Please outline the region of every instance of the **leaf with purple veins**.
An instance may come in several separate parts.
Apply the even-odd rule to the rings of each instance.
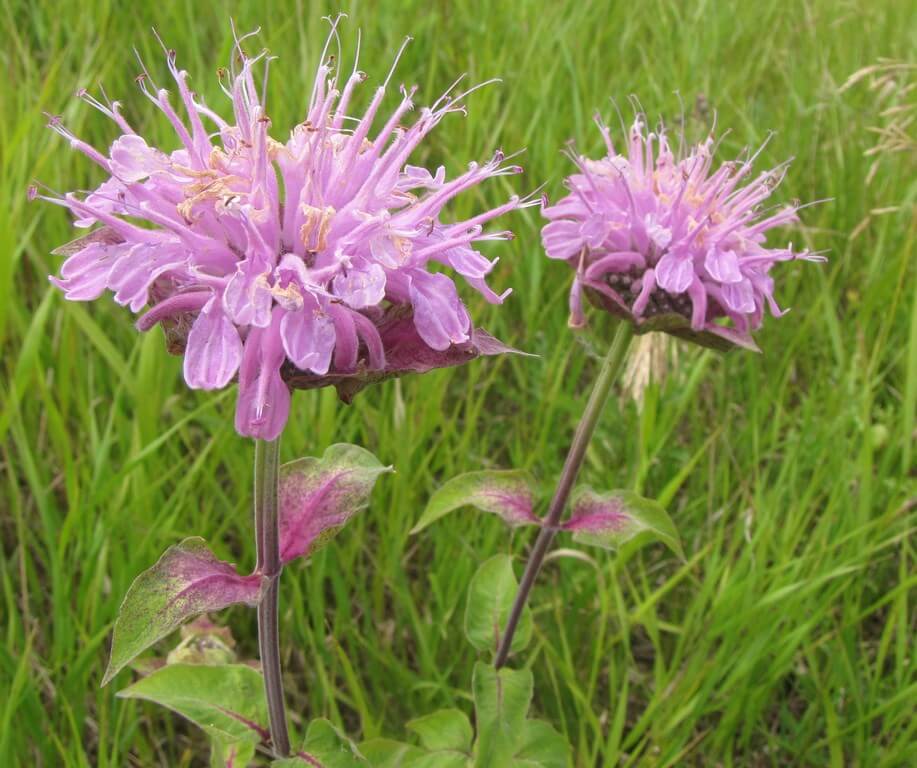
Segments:
[[[127,664],[148,647],[171,632],[186,620],[203,612],[215,611],[237,603],[256,605],[260,599],[263,579],[257,574],[241,576],[232,564],[217,559],[200,537],[191,537],[169,548],[155,565],[137,577],[126,594],[115,622],[109,664],[102,682],[103,687]]]
[[[575,541],[600,547],[610,550],[617,550],[625,545],[638,546],[650,541],[660,541],[680,557],[684,558],[679,536],[672,521],[660,504],[628,490],[617,490],[605,493],[598,493],[588,487],[580,487],[574,492],[571,518],[562,526],[564,530],[572,532]]]
[[[486,470],[462,474],[448,481],[432,495],[420,519],[410,533],[417,533],[453,510],[466,506],[472,506],[482,511],[496,514],[512,527],[524,525],[540,525],[540,521],[533,512],[537,484],[529,472],[520,470]]]
[[[279,495],[280,517],[280,553],[282,562],[287,563],[299,557],[309,557],[335,536],[354,514],[367,506],[372,489],[379,475],[393,471],[392,467],[382,465],[373,454],[355,445],[336,444],[329,447],[321,458],[307,457],[281,466]]]
[[[212,738],[228,743],[239,742],[258,743],[269,740],[267,708],[262,675],[250,666],[243,664],[217,666],[186,664],[171,664],[140,680],[117,694],[119,698],[142,699],[167,707],[198,725]]]

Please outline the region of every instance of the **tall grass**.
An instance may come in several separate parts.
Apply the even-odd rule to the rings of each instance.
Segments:
[[[757,2],[404,2],[352,3],[344,33],[345,61],[360,27],[363,67],[378,82],[404,34],[415,36],[396,73],[430,101],[463,70],[471,80],[504,79],[472,96],[470,117],[447,120],[418,159],[455,171],[496,148],[526,148],[527,175],[510,183],[557,196],[569,163],[559,152],[571,137],[586,152],[600,148],[590,115],[636,95],[649,115],[677,121],[684,102],[688,134],[701,138],[713,118],[731,130],[719,150],[725,158],[777,131],[760,160],[765,165],[796,156],[781,196],[832,201],[807,210],[793,240],[830,253],[828,265],[787,264],[780,274],[782,300],[794,310],[761,332],[762,356],[681,350],[677,371],[645,392],[641,409],[625,397],[610,403],[588,456],[583,478],[598,487],[632,486],[666,501],[687,542],[687,563],[652,547],[624,564],[604,554],[557,551],[534,594],[536,709],[568,734],[579,766],[906,766],[915,753],[914,597],[914,418],[917,399],[917,308],[913,254],[917,163],[912,151],[884,157],[866,184],[884,97],[864,81],[840,92],[849,75],[883,57],[915,61],[915,31],[906,3],[768,0]],[[123,310],[104,300],[90,306],[64,303],[45,280],[59,263],[48,251],[72,236],[61,210],[25,199],[33,178],[62,191],[99,182],[95,168],[44,127],[43,111],[61,114],[76,133],[104,146],[114,138],[111,126],[72,95],[101,81],[145,134],[166,140],[168,129],[133,87],[132,45],[161,76],[166,70],[150,28],[155,25],[212,106],[221,102],[214,70],[229,59],[228,11],[201,3],[3,2],[0,6],[4,82],[0,86],[0,288],[2,492],[0,766],[201,766],[201,736],[160,709],[117,700],[99,685],[116,606],[131,580],[178,538],[202,533],[221,556],[248,568],[254,561],[249,508],[252,445],[232,431],[233,393],[188,393],[157,332],[138,337]],[[557,472],[595,360],[588,346],[573,342],[565,325],[566,269],[541,256],[537,209],[514,215],[515,242],[500,247],[494,285],[516,290],[505,308],[472,307],[488,329],[541,358],[492,362],[375,387],[346,408],[330,392],[298,393],[282,449],[285,457],[319,453],[332,441],[360,442],[399,471],[379,484],[371,509],[310,564],[284,574],[282,620],[293,721],[328,715],[355,736],[397,735],[406,718],[437,706],[467,706],[473,652],[461,635],[463,594],[478,563],[499,550],[523,556],[531,539],[461,512],[414,539],[407,535],[431,491],[452,474],[486,466],[529,467],[548,484]],[[262,25],[261,41],[275,53],[269,105],[276,130],[301,118],[330,8],[320,3],[244,2],[230,8],[240,30]],[[243,653],[255,655],[254,615],[240,610],[228,614]],[[481,192],[492,204],[511,190],[502,179]]]

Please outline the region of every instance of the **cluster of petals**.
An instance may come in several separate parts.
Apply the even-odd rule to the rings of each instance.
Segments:
[[[764,244],[768,230],[798,221],[796,204],[769,209],[763,205],[784,176],[787,164],[751,177],[755,155],[714,167],[714,141],[712,137],[676,156],[663,129],[648,132],[639,116],[630,130],[624,154],[615,150],[609,130],[597,117],[608,155],[598,161],[573,155],[578,171],[565,180],[569,193],[554,205],[545,206],[542,213],[549,221],[541,233],[547,256],[565,261],[576,271],[570,297],[571,326],[585,324],[582,301],[584,291],[594,303],[634,323],[638,332],[659,329],[708,345],[756,348],[750,334],[762,324],[766,304],[772,316],[783,315],[774,298],[774,283],[769,271],[776,263],[795,259],[822,260],[818,254],[786,248],[769,248]]]
[[[163,150],[149,144],[125,119],[118,103],[103,103],[82,91],[81,96],[116,123],[121,133],[105,154],[80,140],[53,118],[50,125],[104,170],[108,178],[89,194],[40,195],[71,210],[77,227],[95,229],[63,250],[68,256],[54,282],[70,300],[90,301],[111,290],[116,301],[137,313],[149,306],[138,328],[183,326],[184,378],[192,388],[217,389],[239,379],[236,427],[240,433],[265,439],[277,437],[287,420],[291,390],[283,372],[291,370],[315,377],[385,370],[387,349],[377,328],[393,307],[408,312],[413,321],[413,343],[437,352],[472,343],[475,331],[451,275],[457,274],[492,303],[503,302],[484,282],[495,263],[475,249],[478,242],[511,238],[509,231],[486,232],[487,222],[526,203],[516,198],[463,221],[443,222],[442,210],[454,197],[487,179],[521,171],[500,153],[448,181],[442,166],[434,172],[407,163],[414,150],[447,114],[464,111],[457,83],[406,127],[403,122],[413,107],[414,89],[400,88],[400,102],[385,119],[377,119],[392,74],[376,88],[362,117],[348,116],[353,95],[367,76],[356,69],[340,83],[325,49],[316,75],[306,118],[283,143],[272,138],[264,101],[268,55],[246,56],[239,39],[234,54],[239,67],[221,75],[221,84],[233,107],[228,121],[190,90],[188,74],[177,68],[173,51],[166,54],[183,116],[173,105],[168,90],[156,86],[146,69],[139,79],[142,91],[170,121],[177,136],[176,149]]]

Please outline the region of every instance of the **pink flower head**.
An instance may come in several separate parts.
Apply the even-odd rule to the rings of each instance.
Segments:
[[[774,317],[783,314],[773,298],[774,284],[769,273],[774,263],[796,259],[823,260],[821,256],[791,248],[766,248],[765,233],[770,229],[797,221],[798,204],[775,210],[763,210],[762,205],[783,178],[787,164],[749,178],[756,155],[734,162],[725,162],[712,172],[714,144],[712,137],[685,153],[674,154],[664,131],[646,132],[640,116],[631,128],[626,155],[615,151],[608,128],[597,118],[609,154],[598,161],[574,156],[579,172],[567,178],[568,195],[542,212],[549,221],[541,233],[548,257],[566,261],[576,272],[570,298],[572,327],[583,326],[582,291],[599,306],[634,323],[637,333],[660,329],[710,347],[728,348],[733,345],[757,349],[749,333],[762,325],[765,303]]]
[[[123,117],[118,102],[104,104],[82,91],[80,96],[115,122],[121,132],[106,154],[77,139],[53,117],[50,126],[106,171],[108,178],[89,194],[40,195],[72,211],[78,227],[102,226],[58,251],[68,256],[54,282],[70,300],[93,300],[107,290],[136,313],[151,305],[136,325],[143,331],[161,323],[174,351],[184,351],[184,379],[192,388],[217,389],[239,379],[236,427],[243,434],[270,440],[280,433],[289,414],[290,388],[299,377],[313,387],[371,373],[375,378],[448,365],[478,355],[508,350],[474,328],[451,275],[456,273],[493,304],[504,300],[484,282],[495,263],[476,251],[477,242],[510,239],[509,231],[485,232],[485,223],[527,203],[516,198],[464,221],[443,221],[440,214],[451,199],[487,179],[521,172],[500,153],[449,181],[442,166],[433,172],[407,163],[414,149],[447,114],[464,111],[461,100],[474,89],[451,96],[459,81],[407,127],[402,123],[413,108],[414,89],[401,88],[401,102],[385,120],[376,119],[392,73],[377,87],[362,118],[349,117],[350,98],[368,76],[356,69],[341,83],[323,51],[305,118],[283,142],[274,139],[255,71],[260,64],[265,80],[269,59],[265,52],[251,58],[242,51],[241,38],[234,49],[239,71],[230,70],[222,87],[232,104],[232,118],[225,119],[190,90],[188,74],[176,67],[174,51],[166,54],[183,116],[146,70],[138,79],[143,92],[174,126],[178,148],[160,149],[150,145]],[[394,312],[410,318],[412,334],[399,330],[399,369],[391,372],[380,324]]]

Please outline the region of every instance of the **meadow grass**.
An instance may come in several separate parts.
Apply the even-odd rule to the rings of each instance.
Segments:
[[[591,153],[602,145],[590,117],[596,109],[615,122],[611,96],[628,116],[633,93],[650,116],[677,122],[683,101],[688,135],[701,138],[716,112],[726,158],[776,132],[760,158],[763,167],[796,156],[779,198],[832,199],[803,213],[805,226],[782,235],[829,254],[827,265],[789,264],[779,269],[780,297],[793,311],[759,333],[763,354],[716,354],[683,346],[670,377],[646,390],[641,408],[623,394],[610,401],[587,458],[583,479],[600,488],[629,486],[665,501],[685,540],[685,563],[654,545],[622,563],[602,551],[561,549],[549,560],[534,594],[536,638],[525,659],[536,673],[535,710],[569,736],[577,766],[906,766],[917,751],[914,660],[914,419],[917,396],[917,308],[913,254],[917,165],[913,151],[881,157],[870,183],[868,150],[900,91],[841,86],[852,73],[885,57],[915,61],[915,28],[903,2],[780,1],[745,2],[438,2],[407,0],[346,6],[345,60],[362,28],[362,66],[378,83],[404,35],[415,36],[395,74],[429,103],[462,71],[474,82],[500,75],[504,80],[471,96],[469,118],[450,117],[417,158],[455,171],[498,148],[525,149],[526,176],[492,183],[456,212],[540,185],[555,199],[570,162],[559,153],[569,138]],[[230,57],[228,11],[201,3],[3,2],[0,101],[0,336],[2,340],[0,766],[203,766],[207,749],[200,733],[161,709],[113,698],[131,673],[100,690],[112,620],[127,585],[169,545],[196,533],[244,570],[254,563],[250,514],[252,445],[232,430],[233,393],[192,393],[180,381],[180,361],[166,356],[160,332],[137,335],[126,313],[107,299],[90,306],[64,302],[45,280],[60,262],[48,252],[73,236],[62,210],[25,199],[32,179],[63,191],[98,183],[98,171],[44,126],[43,110],[61,114],[76,133],[106,147],[113,127],[72,95],[101,81],[146,135],[167,141],[169,129],[133,86],[135,45],[161,80],[167,71],[150,28],[155,26],[211,105],[222,103],[214,71]],[[557,475],[595,363],[596,344],[574,342],[565,324],[568,272],[541,253],[537,208],[511,217],[518,238],[489,252],[502,258],[491,284],[515,293],[502,309],[471,302],[484,327],[539,357],[492,361],[375,387],[344,407],[331,391],[296,394],[283,456],[317,455],[333,441],[359,442],[398,470],[380,481],[370,509],[307,566],[289,568],[282,581],[284,660],[293,726],[327,715],[356,737],[401,736],[406,719],[441,706],[468,706],[473,651],[461,633],[465,591],[478,564],[498,551],[523,557],[532,539],[463,510],[416,537],[407,535],[432,491],[453,474],[484,467],[529,467],[548,488]],[[276,131],[301,120],[330,8],[318,3],[243,2],[230,9],[240,30],[263,26],[259,41],[276,53],[268,103]],[[256,654],[254,613],[227,612],[243,654]]]

